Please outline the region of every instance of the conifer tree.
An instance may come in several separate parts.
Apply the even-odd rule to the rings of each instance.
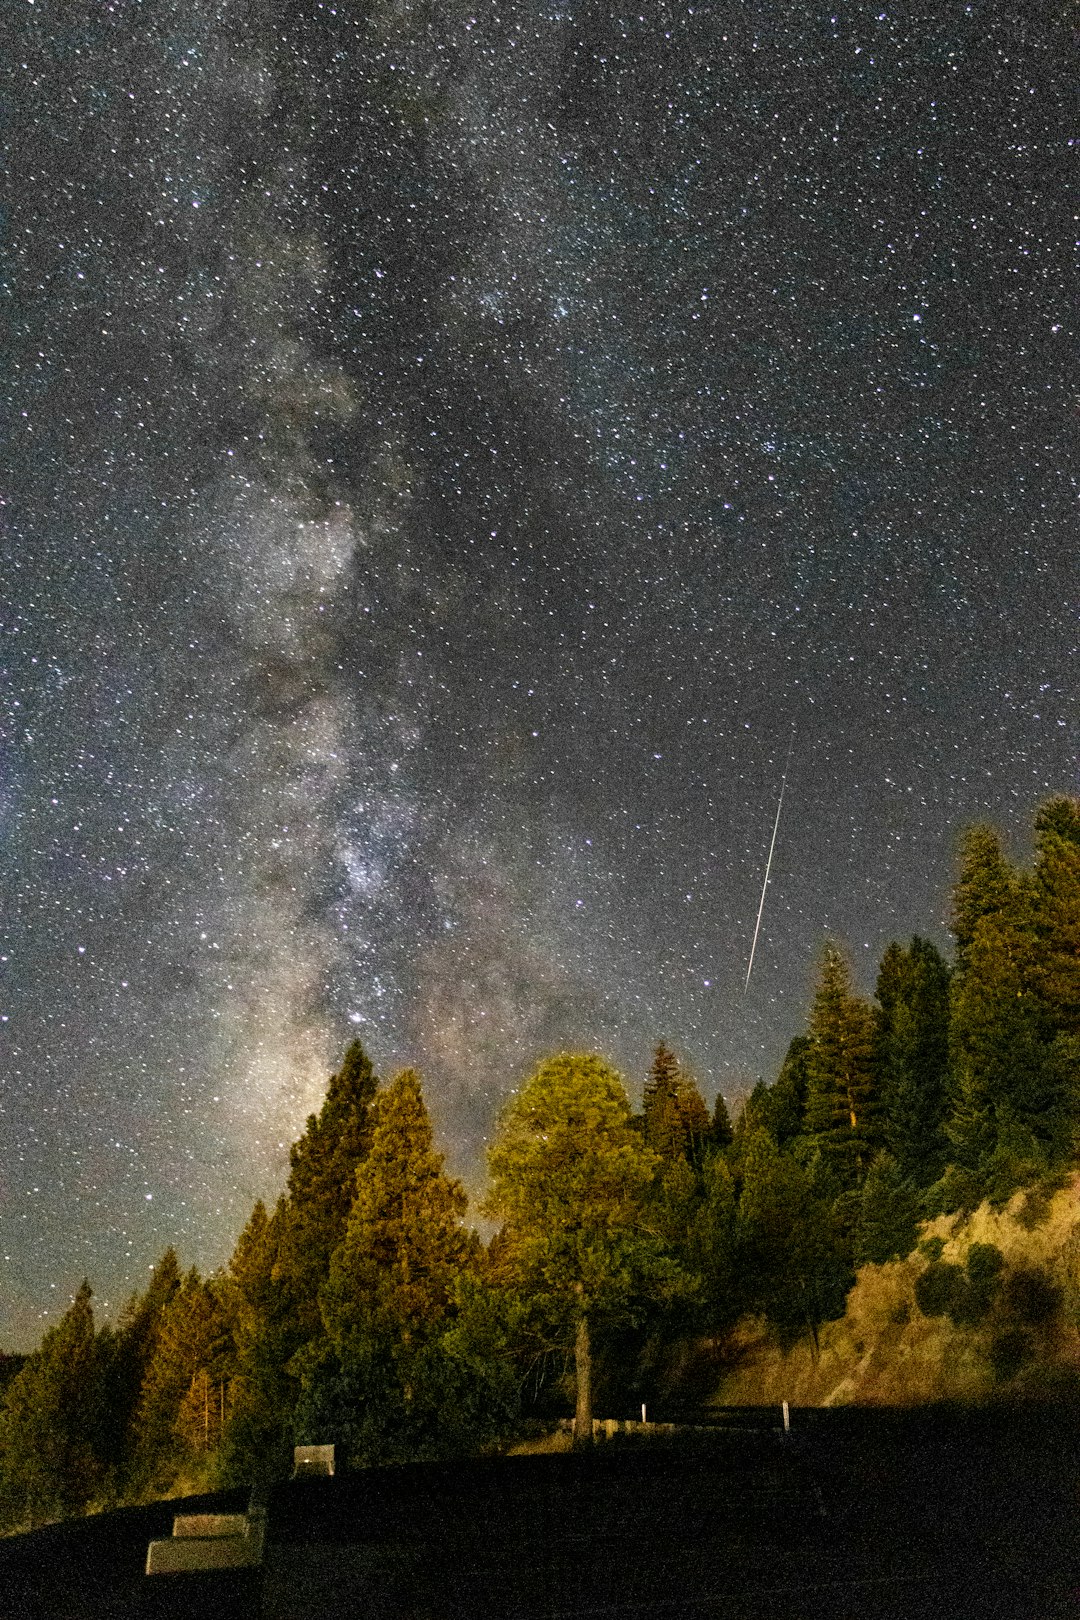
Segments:
[[[373,1318],[387,1320],[405,1338],[433,1327],[449,1309],[453,1282],[474,1247],[462,1224],[467,1199],[461,1185],[444,1174],[442,1155],[435,1150],[431,1125],[416,1072],[403,1070],[377,1099],[370,1152],[356,1174],[356,1190],[347,1230],[332,1259],[329,1280],[323,1294],[323,1314],[334,1344],[343,1347],[355,1330],[365,1331]]]
[[[46,1333],[39,1349],[31,1355],[7,1389],[0,1410],[0,1495],[9,1523],[31,1526],[84,1511],[102,1482],[103,1361],[95,1335],[90,1286],[85,1280],[60,1322]]]
[[[807,1093],[805,1132],[825,1169],[842,1192],[858,1186],[880,1141],[880,1122],[873,1076],[873,1021],[869,1005],[853,991],[847,965],[840,951],[830,943],[825,949],[809,1022],[809,1047],[806,1053]]]
[[[710,1139],[713,1146],[721,1151],[731,1146],[734,1139],[734,1132],[730,1115],[723,1093],[717,1090],[711,1124]]]
[[[874,1067],[883,1115],[883,1133],[902,1180],[910,1177],[918,1186],[930,1186],[944,1171],[948,1146],[943,1127],[949,1107],[949,970],[939,951],[929,942],[915,936],[907,950],[893,942],[884,953],[878,977],[874,1037]]]
[[[979,922],[985,917],[994,917],[1009,907],[1013,896],[1014,872],[1002,850],[998,833],[987,824],[976,824],[966,830],[961,841],[959,874],[952,896],[952,923],[956,944],[957,969],[961,974],[966,967],[968,954]]]
[[[129,1482],[135,1447],[133,1425],[146,1371],[156,1349],[164,1312],[181,1285],[181,1274],[175,1249],[170,1246],[155,1267],[146,1291],[130,1300],[114,1333],[109,1336],[99,1335],[105,1362],[105,1460],[114,1494],[123,1493]]]
[[[375,1101],[371,1147],[356,1176],[356,1193],[344,1239],[335,1251],[321,1303],[328,1336],[327,1351],[307,1360],[297,1421],[304,1437],[336,1433],[353,1462],[384,1462],[439,1455],[468,1446],[490,1425],[493,1405],[505,1409],[508,1397],[497,1308],[468,1272],[478,1269],[479,1241],[461,1224],[467,1202],[460,1184],[445,1174],[415,1071],[404,1070]]]
[[[653,1062],[645,1084],[643,1110],[645,1139],[650,1147],[666,1159],[697,1158],[711,1127],[710,1116],[696,1084],[683,1071],[675,1055],[663,1042],[655,1050]]]
[[[491,1189],[485,1210],[504,1221],[504,1244],[525,1294],[550,1313],[555,1332],[561,1327],[573,1344],[577,1385],[576,1436],[581,1443],[592,1437],[592,1342],[596,1324],[633,1310],[635,1298],[675,1284],[676,1269],[644,1219],[650,1187],[660,1159],[631,1127],[629,1104],[621,1077],[596,1055],[564,1053],[547,1060],[508,1102],[489,1154]]]
[[[271,1217],[260,1200],[255,1205],[222,1279],[221,1295],[232,1351],[225,1373],[229,1381],[229,1401],[221,1448],[220,1475],[226,1483],[268,1479],[285,1471],[292,1443],[292,1414],[298,1388],[288,1369],[298,1341],[289,1296],[275,1275],[284,1202],[282,1198]]]
[[[763,1311],[785,1339],[806,1331],[816,1351],[819,1323],[842,1312],[848,1274],[838,1247],[827,1208],[816,1194],[808,1176],[791,1155],[781,1152],[768,1131],[758,1128],[748,1133],[742,1157],[742,1182],[736,1228],[747,1304]]]
[[[920,1205],[916,1186],[902,1175],[896,1161],[885,1152],[873,1161],[862,1188],[854,1249],[855,1265],[867,1262],[880,1263],[906,1256],[914,1247],[918,1232]]]
[[[1033,906],[1036,939],[1032,981],[1043,1002],[1055,1034],[1075,1038],[1080,1037],[1080,801],[1060,796],[1047,801],[1038,811],[1035,820],[1036,845]]]
[[[706,1162],[703,1173],[703,1196],[695,1213],[691,1229],[688,1258],[691,1271],[699,1281],[702,1318],[706,1332],[718,1332],[731,1325],[739,1315],[745,1292],[736,1244],[736,1217],[737,1207],[735,1179],[723,1154],[716,1154]]]
[[[330,1258],[344,1235],[355,1191],[357,1169],[368,1152],[372,1136],[371,1109],[378,1085],[372,1066],[359,1039],[348,1046],[338,1072],[331,1076],[320,1114],[309,1116],[304,1134],[291,1148],[287,1195],[280,1214],[276,1275],[288,1295],[295,1316],[298,1343],[321,1333],[317,1298],[329,1272]]]
[[[215,1441],[220,1427],[220,1387],[224,1377],[227,1348],[227,1331],[222,1309],[212,1290],[193,1267],[163,1310],[157,1341],[146,1370],[134,1423],[136,1474],[144,1489],[158,1493],[170,1483],[180,1468],[208,1446],[201,1445],[194,1410],[193,1389],[201,1384],[205,1393],[206,1438],[209,1442],[212,1409]],[[208,1395],[211,1382],[216,1392],[212,1408]]]

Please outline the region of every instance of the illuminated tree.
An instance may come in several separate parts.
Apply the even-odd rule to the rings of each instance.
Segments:
[[[806,1052],[807,1088],[805,1131],[828,1172],[842,1191],[858,1186],[878,1144],[879,1124],[873,1072],[873,1022],[870,1006],[853,992],[848,966],[839,950],[830,943],[825,949],[809,1022],[809,1047]]]
[[[629,1104],[621,1077],[597,1055],[564,1053],[546,1060],[505,1107],[489,1157],[492,1182],[485,1209],[504,1222],[503,1239],[519,1282],[537,1310],[545,1310],[556,1334],[573,1343],[577,1390],[575,1432],[579,1443],[592,1437],[592,1330],[598,1322],[632,1314],[644,1296],[673,1287],[677,1273],[658,1236],[647,1228],[649,1191],[660,1158],[632,1128]]]

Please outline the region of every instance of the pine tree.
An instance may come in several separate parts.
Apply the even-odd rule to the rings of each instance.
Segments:
[[[546,1061],[506,1106],[489,1157],[492,1184],[485,1211],[504,1220],[504,1244],[524,1293],[550,1313],[553,1332],[563,1331],[573,1346],[577,1380],[576,1434],[580,1443],[591,1438],[593,1334],[597,1324],[631,1310],[644,1294],[675,1285],[674,1267],[644,1218],[652,1182],[660,1160],[631,1127],[629,1104],[621,1077],[596,1055],[563,1053]]]
[[[711,1125],[710,1139],[713,1146],[722,1151],[731,1146],[734,1139],[734,1132],[730,1115],[723,1093],[717,1090]]]
[[[223,1372],[229,1383],[229,1400],[221,1446],[220,1473],[226,1484],[271,1479],[285,1472],[291,1454],[293,1409],[297,1398],[297,1384],[287,1369],[296,1352],[297,1336],[289,1297],[276,1274],[280,1231],[284,1220],[284,1198],[270,1217],[261,1201],[256,1203],[221,1282],[221,1297],[232,1353]]]
[[[808,1030],[810,1046],[806,1053],[807,1091],[805,1135],[841,1191],[859,1186],[880,1141],[880,1124],[873,1076],[873,1022],[870,1006],[853,992],[848,967],[838,948],[829,944],[823,954],[819,983],[812,1005]]]
[[[156,1348],[164,1312],[182,1284],[176,1251],[170,1246],[155,1267],[145,1293],[132,1297],[124,1311],[117,1328],[109,1337],[99,1335],[105,1361],[105,1459],[114,1495],[123,1494],[129,1483],[135,1448],[133,1425],[145,1374]]]
[[[330,1258],[344,1235],[355,1191],[357,1167],[364,1161],[372,1139],[371,1109],[378,1085],[373,1069],[360,1041],[354,1039],[345,1052],[340,1069],[331,1077],[320,1114],[309,1116],[304,1135],[292,1146],[287,1194],[280,1220],[275,1274],[288,1294],[295,1317],[297,1344],[322,1332],[317,1299],[329,1272]]]
[[[342,1348],[355,1328],[365,1330],[373,1317],[387,1320],[404,1338],[429,1330],[447,1314],[453,1282],[473,1249],[462,1222],[467,1200],[461,1185],[444,1174],[442,1155],[436,1151],[418,1076],[405,1069],[377,1099],[370,1152],[356,1174],[356,1192],[346,1232],[332,1259],[329,1282],[323,1293],[323,1314],[334,1345]]]
[[[213,1437],[218,1438],[220,1403],[217,1393],[226,1373],[227,1331],[222,1309],[214,1293],[193,1267],[164,1309],[155,1347],[146,1370],[134,1423],[136,1475],[144,1488],[158,1494],[171,1483],[181,1467],[208,1448],[210,1424],[209,1385],[215,1385]],[[192,1411],[194,1389],[202,1385],[206,1392],[206,1427],[202,1438]]]
[[[919,1196],[915,1185],[903,1176],[897,1163],[890,1155],[882,1153],[873,1161],[862,1188],[854,1251],[856,1266],[867,1262],[880,1263],[906,1256],[914,1247],[918,1233],[920,1214]]]
[[[505,1368],[486,1364],[485,1356],[499,1340],[499,1313],[481,1287],[466,1280],[481,1258],[478,1240],[462,1226],[466,1197],[459,1183],[445,1174],[442,1155],[436,1151],[418,1076],[406,1069],[376,1098],[370,1151],[356,1175],[356,1193],[345,1236],[334,1254],[321,1303],[329,1341],[325,1350],[307,1359],[297,1425],[302,1438],[338,1435],[351,1462],[368,1464],[438,1456],[467,1445],[490,1427],[492,1414],[484,1415],[485,1398],[506,1409]]]
[[[8,1523],[31,1526],[84,1511],[100,1486],[104,1472],[101,1441],[103,1421],[104,1364],[95,1335],[90,1286],[85,1280],[60,1322],[46,1333],[39,1349],[31,1355],[7,1389],[0,1411],[0,1496]]]
[[[643,1111],[645,1140],[650,1147],[666,1159],[689,1158],[698,1159],[712,1123],[703,1099],[694,1081],[684,1073],[675,1055],[663,1042],[655,1050],[653,1062],[645,1084]]]
[[[739,1315],[744,1295],[736,1244],[736,1192],[734,1176],[724,1157],[719,1153],[707,1161],[703,1173],[704,1195],[695,1213],[690,1233],[688,1260],[691,1271],[699,1281],[703,1325],[706,1331],[715,1333],[731,1326]]]
[[[1041,805],[1035,819],[1036,850],[1034,871],[1033,918],[1036,937],[1033,984],[1044,1003],[1055,1033],[1074,1038],[1080,1037],[1080,801],[1058,796]]]
[[[747,1136],[742,1159],[742,1182],[736,1227],[746,1304],[764,1312],[786,1341],[806,1331],[816,1352],[819,1323],[841,1313],[849,1276],[838,1248],[828,1210],[816,1195],[808,1176],[791,1156],[780,1151],[768,1131],[756,1129]]]
[[[878,978],[874,1036],[874,1069],[883,1113],[882,1132],[902,1179],[910,1177],[923,1188],[937,1180],[944,1170],[948,1145],[943,1128],[949,1105],[949,969],[932,943],[915,937],[907,951],[893,942],[884,953]]]
[[[961,841],[959,875],[952,896],[952,923],[956,944],[957,970],[962,973],[967,964],[967,957],[979,922],[985,917],[994,917],[1011,905],[1015,875],[1002,850],[999,837],[993,828],[985,824],[976,824],[966,830]]]

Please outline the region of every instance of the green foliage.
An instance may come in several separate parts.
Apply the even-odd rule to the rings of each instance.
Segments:
[[[861,1192],[854,1247],[856,1265],[866,1262],[881,1263],[906,1256],[914,1247],[921,1215],[920,1203],[915,1187],[903,1175],[898,1164],[887,1154],[880,1154],[871,1166]]]
[[[740,1313],[743,1290],[737,1242],[737,1205],[735,1179],[723,1156],[716,1155],[707,1162],[704,1173],[703,1195],[695,1212],[689,1235],[687,1261],[690,1271],[699,1281],[701,1318],[706,1331],[715,1332],[731,1325]]]
[[[643,1118],[645,1139],[649,1147],[665,1159],[697,1158],[712,1126],[706,1106],[695,1084],[682,1070],[674,1053],[661,1042],[657,1047],[644,1090]]]
[[[903,1175],[925,1189],[944,1173],[948,1145],[943,1128],[949,1101],[949,969],[935,946],[916,936],[907,950],[893,943],[885,952],[878,977],[874,1040],[874,1062],[882,1109],[885,1140]]]
[[[219,1454],[219,1474],[224,1484],[271,1479],[287,1472],[292,1441],[292,1408],[296,1398],[296,1385],[287,1368],[296,1352],[296,1331],[287,1293],[275,1275],[282,1215],[281,1202],[271,1218],[260,1200],[255,1206],[222,1280],[221,1297],[233,1349],[229,1369],[229,1410]]]
[[[842,1191],[858,1187],[881,1140],[873,1067],[873,1019],[869,1005],[854,993],[847,964],[838,949],[830,943],[825,949],[809,1022],[809,1048],[805,1055],[807,1073],[806,1136],[828,1173]]]
[[[970,1247],[965,1266],[941,1260],[934,1261],[917,1279],[915,1287],[916,1302],[923,1313],[929,1316],[947,1315],[955,1326],[975,1326],[986,1317],[1000,1286],[1000,1275],[1004,1262],[1000,1251],[993,1244],[973,1243]]]
[[[622,1078],[597,1055],[563,1053],[546,1061],[505,1107],[489,1157],[492,1184],[485,1210],[503,1221],[503,1263],[518,1292],[528,1300],[534,1333],[541,1342],[575,1350],[578,1436],[591,1434],[591,1330],[597,1323],[639,1320],[659,1299],[671,1300],[686,1292],[691,1282],[649,1216],[655,1174],[664,1161],[633,1128]]]
[[[89,1283],[84,1282],[60,1322],[46,1333],[40,1348],[32,1354],[8,1387],[0,1411],[0,1498],[7,1523],[25,1527],[85,1511],[103,1481],[102,1440],[105,1389],[103,1360],[95,1335]]]
[[[842,1313],[850,1277],[826,1206],[818,1197],[808,1175],[792,1157],[782,1153],[765,1130],[755,1130],[747,1141],[742,1162],[743,1180],[736,1227],[745,1299],[750,1308],[760,1309],[786,1338],[806,1330],[814,1339],[819,1323]]]
[[[101,1336],[100,1347],[103,1355],[105,1392],[104,1403],[103,1457],[112,1495],[121,1495],[132,1485],[135,1443],[134,1420],[146,1372],[156,1350],[164,1313],[181,1285],[181,1275],[176,1252],[170,1245],[155,1268],[145,1293],[131,1298],[114,1333]]]
[[[332,1344],[340,1353],[356,1334],[368,1335],[373,1322],[386,1321],[405,1338],[427,1331],[447,1313],[453,1281],[473,1249],[461,1223],[467,1201],[460,1185],[443,1174],[441,1155],[434,1150],[431,1128],[416,1073],[405,1069],[377,1100],[370,1153],[356,1174],[356,1192],[346,1232],[334,1254],[322,1296],[322,1314]]]
[[[647,1227],[646,1208],[659,1157],[631,1130],[629,1106],[621,1077],[596,1055],[563,1053],[546,1061],[506,1106],[489,1157],[491,1188],[485,1210],[505,1222],[506,1237],[523,1283],[572,1318],[579,1310],[607,1312],[632,1308],[637,1285],[658,1268],[664,1249]]]
[[[728,1108],[722,1092],[718,1091],[715,1098],[710,1137],[712,1145],[721,1151],[730,1146],[734,1138],[734,1133]]]
[[[318,1296],[329,1272],[331,1256],[344,1235],[355,1192],[355,1172],[367,1154],[372,1138],[372,1106],[378,1085],[370,1062],[359,1039],[348,1046],[340,1068],[331,1078],[320,1114],[309,1116],[304,1136],[291,1148],[288,1193],[280,1214],[276,1276],[289,1296],[300,1339],[319,1335]]]
[[[221,1404],[219,1390],[223,1381],[229,1348],[224,1314],[214,1292],[193,1268],[163,1308],[153,1352],[148,1360],[134,1422],[135,1476],[144,1492],[159,1495],[185,1463],[209,1451],[219,1438]],[[216,1394],[213,1402],[210,1398],[211,1383]]]
[[[777,1079],[768,1092],[767,1112],[763,1115],[763,1122],[779,1146],[783,1147],[793,1142],[802,1134],[810,1085],[813,1043],[809,1036],[801,1035],[793,1038],[789,1045]]]
[[[1006,1278],[1002,1290],[1002,1306],[1005,1314],[1026,1327],[1042,1326],[1059,1317],[1063,1304],[1063,1292],[1044,1267],[1033,1265],[1021,1265],[1013,1269]]]
[[[365,1464],[450,1455],[477,1447],[517,1412],[517,1382],[507,1348],[509,1305],[471,1274],[480,1264],[479,1244],[461,1225],[466,1203],[461,1185],[444,1175],[416,1074],[407,1069],[376,1099],[370,1152],[356,1174],[356,1191],[346,1232],[333,1257],[321,1304],[329,1342],[321,1353],[314,1345],[301,1369],[303,1391],[295,1420],[298,1439],[336,1438],[353,1464]]]
[[[949,1314],[955,1322],[954,1309],[958,1300],[962,1298],[965,1288],[963,1268],[957,1264],[938,1259],[932,1262],[916,1280],[914,1292],[917,1305],[924,1315],[932,1317]]]

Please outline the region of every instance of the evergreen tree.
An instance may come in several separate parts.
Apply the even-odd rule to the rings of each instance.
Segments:
[[[1001,848],[999,836],[993,828],[985,824],[977,824],[966,830],[961,842],[959,875],[952,896],[952,923],[956,944],[957,969],[961,972],[966,968],[968,954],[978,925],[983,918],[996,916],[1011,904],[1014,884],[1013,871]]]
[[[90,1285],[84,1281],[60,1322],[46,1333],[39,1349],[31,1355],[6,1390],[0,1413],[0,1495],[8,1523],[31,1526],[84,1511],[102,1483],[104,1468],[102,1457],[104,1363],[95,1337]]]
[[[779,1146],[785,1147],[800,1137],[803,1131],[810,1080],[812,1041],[808,1035],[800,1035],[793,1038],[789,1045],[777,1079],[769,1091],[767,1118],[770,1131]]]
[[[478,1269],[480,1244],[461,1224],[467,1202],[460,1184],[444,1174],[416,1073],[406,1069],[376,1098],[370,1151],[357,1173],[356,1193],[345,1236],[333,1256],[321,1303],[329,1340],[327,1351],[307,1362],[298,1422],[308,1433],[332,1431],[342,1438],[351,1461],[369,1463],[442,1455],[486,1433],[485,1400],[507,1409],[506,1360],[497,1304],[475,1279],[466,1283],[465,1271]]]
[[[99,1336],[104,1359],[105,1402],[104,1458],[114,1496],[122,1494],[129,1486],[135,1446],[133,1424],[147,1368],[155,1352],[164,1313],[182,1283],[176,1251],[170,1246],[156,1265],[145,1293],[133,1297],[125,1308],[117,1328],[110,1337]]]
[[[883,1134],[903,1180],[907,1178],[926,1188],[944,1173],[948,1145],[943,1129],[949,1105],[949,970],[939,951],[929,942],[915,936],[907,950],[894,943],[885,951],[878,976],[874,1039],[874,1066],[883,1115]]]
[[[1008,903],[983,915],[975,925],[953,993],[949,1048],[955,1081],[955,1102],[946,1128],[959,1164],[997,1198],[1005,1197],[1023,1181],[1064,1160],[1072,1150],[1076,1128],[1075,1087],[1067,1048],[1055,1044],[1053,1021],[1039,991],[1038,954],[1034,883],[1018,874]]]
[[[1033,919],[1036,937],[1033,970],[1033,985],[1042,999],[1055,1034],[1075,1038],[1080,1037],[1080,801],[1058,796],[1041,805],[1035,819],[1036,850],[1034,872]]]
[[[897,1163],[890,1155],[882,1153],[873,1161],[862,1188],[854,1251],[855,1265],[871,1262],[878,1264],[908,1255],[914,1247],[918,1233],[920,1208],[918,1192],[912,1183],[904,1178]]]
[[[697,1158],[711,1128],[710,1116],[696,1084],[683,1071],[675,1055],[663,1042],[656,1047],[652,1065],[645,1084],[643,1111],[645,1140],[652,1149],[666,1159]]]
[[[259,1204],[231,1262],[227,1299],[236,1319],[235,1400],[223,1440],[224,1476],[280,1472],[285,1466],[292,1435],[294,1411],[301,1392],[301,1369],[317,1361],[325,1349],[325,1331],[318,1303],[329,1274],[331,1257],[343,1238],[356,1189],[356,1171],[368,1152],[372,1135],[371,1109],[377,1086],[371,1063],[358,1039],[348,1046],[338,1071],[331,1076],[320,1114],[309,1116],[303,1136],[292,1147],[287,1191],[270,1218]]]
[[[346,1232],[332,1259],[329,1282],[323,1292],[323,1314],[334,1345],[344,1347],[354,1329],[365,1331],[373,1318],[384,1318],[405,1338],[431,1329],[448,1311],[453,1282],[474,1248],[462,1224],[467,1199],[461,1185],[444,1174],[442,1155],[436,1151],[419,1080],[413,1070],[404,1070],[378,1098],[370,1153],[356,1174],[356,1194]]]
[[[819,1323],[842,1313],[849,1276],[838,1247],[828,1209],[816,1194],[808,1176],[791,1156],[780,1152],[768,1131],[758,1128],[747,1137],[742,1160],[742,1182],[736,1228],[747,1305],[763,1311],[782,1337],[789,1340],[806,1330],[816,1351]]]
[[[713,1146],[721,1152],[732,1145],[734,1138],[734,1132],[728,1108],[723,1093],[718,1090],[716,1095],[711,1125],[710,1139]]]
[[[592,1437],[592,1338],[597,1323],[631,1313],[644,1295],[677,1286],[677,1271],[659,1238],[647,1230],[645,1211],[659,1158],[632,1129],[629,1105],[621,1077],[597,1056],[563,1053],[546,1061],[506,1106],[489,1157],[492,1183],[486,1211],[504,1221],[504,1247],[522,1288],[537,1311],[546,1310],[556,1336],[561,1330],[573,1342],[577,1385],[576,1433],[580,1442]]]
[[[154,1350],[147,1367],[134,1423],[136,1474],[144,1490],[160,1495],[184,1465],[209,1449],[211,1432],[216,1443],[220,1431],[221,1387],[224,1379],[227,1349],[227,1331],[222,1309],[214,1293],[193,1267],[164,1308]],[[200,1431],[199,1408],[205,1418],[205,1429]],[[211,1383],[216,1391],[213,1403],[209,1400]]]
[[[291,1456],[293,1411],[298,1385],[287,1369],[296,1349],[297,1336],[289,1297],[276,1275],[279,1235],[283,1221],[283,1198],[271,1217],[260,1200],[255,1205],[221,1282],[221,1297],[232,1353],[224,1372],[229,1382],[229,1401],[221,1448],[220,1473],[226,1484],[268,1479],[284,1474]]]
[[[339,1070],[331,1077],[320,1114],[309,1116],[304,1134],[291,1148],[287,1195],[280,1215],[276,1275],[288,1295],[295,1316],[297,1344],[322,1332],[317,1299],[329,1273],[330,1258],[344,1235],[355,1191],[356,1171],[368,1152],[372,1135],[371,1109],[378,1085],[372,1066],[359,1039],[348,1046]]]
[[[737,1206],[735,1180],[729,1165],[720,1153],[707,1161],[703,1171],[704,1193],[693,1218],[687,1256],[690,1269],[699,1282],[702,1323],[706,1332],[719,1332],[731,1326],[739,1315],[745,1291],[738,1257],[736,1218]]]
[[[880,1141],[880,1122],[874,1088],[873,1061],[873,1018],[868,1004],[854,993],[847,964],[836,946],[829,944],[823,954],[819,982],[812,1005],[809,1024],[809,1047],[805,1054],[807,1085],[805,1132],[825,1171],[841,1192],[857,1188]]]

